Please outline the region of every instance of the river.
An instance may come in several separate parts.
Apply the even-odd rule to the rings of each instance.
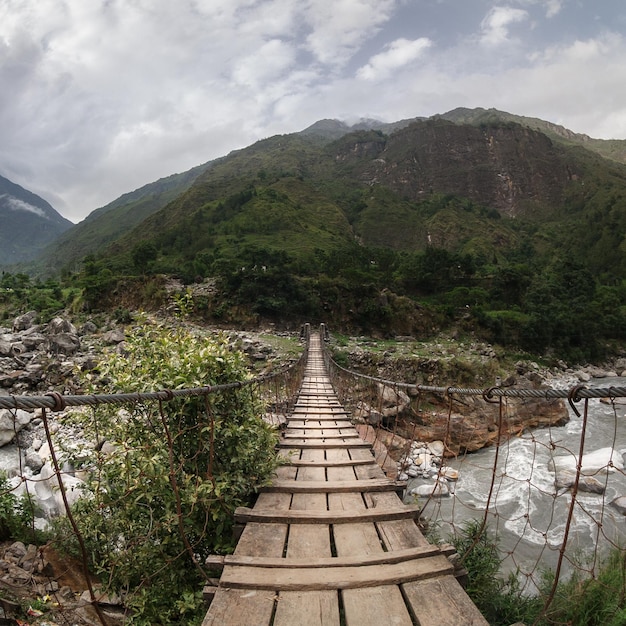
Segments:
[[[564,426],[536,430],[502,444],[498,449],[493,447],[447,462],[460,473],[452,496],[430,501],[424,509],[424,517],[433,523],[444,540],[467,519],[482,519],[489,502],[488,529],[496,536],[503,555],[502,572],[517,571],[525,587],[531,590],[538,584],[542,570],[556,568],[565,534],[572,491],[555,488],[555,473],[548,467],[552,458],[578,454],[583,428],[583,418],[570,409],[570,421]],[[626,472],[621,469],[608,468],[593,473],[594,477],[607,488],[604,495],[578,492],[562,566],[562,574],[567,574],[575,567],[593,568],[612,545],[626,545],[626,517],[609,504],[615,497],[626,495]],[[626,447],[626,404],[605,404],[597,399],[590,399],[584,449],[585,454],[607,448],[614,449],[613,462],[621,468]],[[625,386],[626,378],[611,378],[591,381],[589,387]],[[575,404],[582,415],[585,400]],[[491,489],[496,454],[497,468]],[[413,481],[409,488],[420,481]]]

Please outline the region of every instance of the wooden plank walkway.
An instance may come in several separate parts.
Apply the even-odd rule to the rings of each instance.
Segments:
[[[419,509],[404,505],[397,493],[400,485],[386,478],[374,459],[370,445],[362,442],[337,398],[324,366],[319,335],[311,337],[305,378],[279,450],[289,463],[279,468],[275,482],[260,493],[253,508],[238,508],[235,518],[246,525],[233,555],[223,558],[221,579],[202,626],[430,626],[488,626],[455,578],[449,560],[423,537],[415,522]]]

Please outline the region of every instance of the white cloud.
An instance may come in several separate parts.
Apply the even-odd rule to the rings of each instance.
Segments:
[[[308,0],[308,7],[303,14],[311,31],[306,40],[306,46],[318,61],[324,64],[340,67],[355,53],[365,41],[372,37],[390,17],[395,7],[395,0],[335,0],[331,3],[327,0]]]
[[[528,15],[527,11],[510,7],[505,7],[499,6],[491,9],[481,24],[482,33],[481,38],[481,43],[490,46],[496,46],[505,43],[509,37],[509,28],[512,24],[521,22],[527,19]]]
[[[7,205],[9,209],[16,211],[23,211],[30,212],[45,218],[48,219],[48,217],[42,209],[31,204],[14,197],[7,194],[2,194],[4,195],[0,195],[0,199],[5,200]]]
[[[233,72],[233,78],[237,83],[254,87],[260,87],[278,79],[294,64],[296,55],[294,48],[290,45],[277,39],[272,39],[261,46],[253,53],[239,60]]]
[[[432,41],[427,38],[420,38],[415,40],[399,39],[387,44],[385,51],[373,56],[368,63],[360,68],[357,73],[358,78],[369,80],[374,80],[387,77],[391,72],[411,63],[421,56],[425,50],[432,46]]]
[[[563,0],[546,0],[545,4],[546,6],[546,17],[550,18],[554,17],[560,13],[563,6]]]

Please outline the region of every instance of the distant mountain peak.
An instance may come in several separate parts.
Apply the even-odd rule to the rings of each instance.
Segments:
[[[73,225],[70,221],[63,217],[44,199],[0,175],[0,222],[2,226],[0,233],[0,265],[7,265],[30,260],[36,257],[44,247]]]

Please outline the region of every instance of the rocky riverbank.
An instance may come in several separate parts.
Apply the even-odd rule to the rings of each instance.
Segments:
[[[539,390],[557,386],[562,387],[602,379],[610,386],[610,379],[626,373],[626,358],[620,358],[602,367],[595,365],[572,367],[561,361],[547,368],[530,359],[513,361],[491,345],[478,342],[465,343],[451,339],[426,344],[407,336],[393,343],[361,338],[330,342],[341,364],[349,369],[385,380],[403,382],[408,386],[401,390],[379,385],[376,402],[361,402],[355,409],[356,416],[376,424],[382,423],[406,440],[429,442],[440,440],[446,442],[446,456],[479,450],[536,428],[564,425],[569,419],[568,407],[563,399],[529,398],[507,398],[501,420],[499,403],[487,402],[482,395],[467,395],[431,392],[420,394],[411,385],[433,386],[445,389],[449,385],[462,388],[485,389],[496,386]],[[402,452],[394,452],[392,447],[392,455],[398,461]]]

